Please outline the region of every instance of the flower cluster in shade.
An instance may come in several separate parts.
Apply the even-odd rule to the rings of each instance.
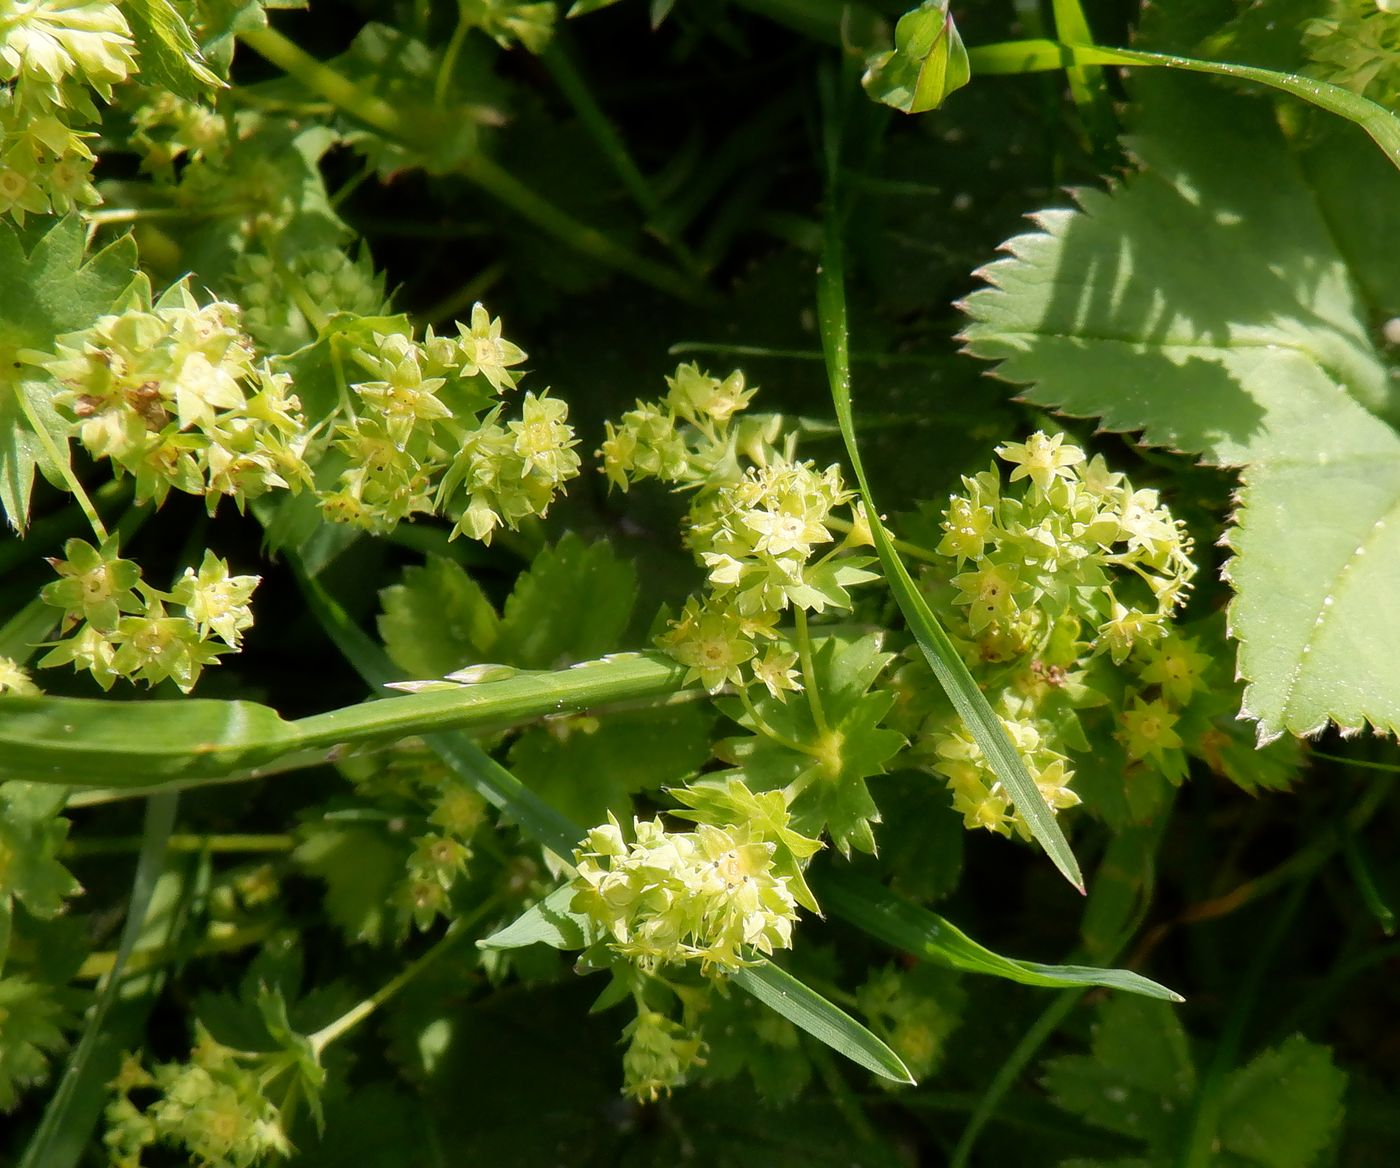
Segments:
[[[670,832],[660,819],[634,819],[630,843],[615,816],[591,831],[576,853],[573,910],[586,915],[599,925],[609,952],[645,970],[694,962],[703,973],[723,973],[748,963],[754,955],[789,947],[799,904],[815,907],[799,868],[821,845],[790,829],[781,793],[753,794],[736,779],[721,789],[681,793],[693,808],[686,816],[700,820],[693,832]],[[721,823],[703,821],[729,813],[739,822]]]
[[[104,1142],[114,1168],[140,1168],[152,1148],[173,1148],[204,1168],[247,1168],[291,1155],[292,1149],[278,1109],[264,1094],[258,1058],[219,1044],[201,1025],[188,1061],[157,1064],[150,1072],[128,1055],[111,1085],[115,1094],[106,1109]],[[154,1096],[142,1105],[132,1097]]]
[[[861,544],[859,515],[837,465],[821,468],[795,457],[795,433],[777,447],[782,418],[741,416],[755,394],[738,371],[720,380],[691,365],[682,365],[668,381],[667,397],[657,402],[640,402],[615,425],[610,422],[599,454],[609,482],[625,491],[639,480],[654,479],[692,493],[685,539],[707,577],[704,594],[690,599],[659,644],[688,668],[688,677],[714,692],[728,684],[762,683],[775,697],[799,688],[797,654],[778,642],[778,621],[791,609],[817,613],[850,610],[849,586],[876,578],[865,567],[870,557],[849,553]]]
[[[11,0],[0,12],[0,214],[9,214],[21,227],[28,215],[60,214],[100,201],[91,179],[95,156],[90,144],[97,132],[82,128],[100,121],[93,94],[110,102],[113,88],[135,72],[134,40],[119,5],[103,0]]]
[[[234,268],[232,286],[243,309],[243,326],[261,351],[273,354],[289,354],[318,339],[316,322],[340,313],[358,317],[380,317],[388,314],[383,275],[376,272],[366,250],[353,258],[338,246],[308,247],[282,262],[261,251],[249,251],[240,256]]]
[[[1154,490],[1139,489],[1060,435],[1036,432],[1024,442],[998,446],[997,455],[1012,468],[1004,481],[997,466],[963,480],[964,492],[953,496],[942,516],[938,553],[950,569],[926,583],[973,672],[1048,805],[1056,811],[1078,804],[1067,748],[1082,747],[1075,712],[1109,701],[1094,675],[1110,663],[1141,682],[1124,700],[1120,734],[1130,759],[1150,759],[1176,780],[1184,771],[1184,756],[1166,754],[1178,746],[1171,703],[1198,684],[1206,658],[1173,628],[1173,615],[1188,595],[1195,570],[1190,536]],[[983,752],[950,708],[938,704],[906,726],[921,762],[946,780],[966,826],[1029,838],[1028,829]],[[924,685],[921,670],[916,665],[903,670],[895,686]]]
[[[74,538],[65,544],[64,558],[49,561],[59,577],[40,591],[46,604],[63,611],[60,632],[65,634],[38,663],[44,668],[68,664],[88,672],[106,690],[120,677],[153,685],[169,678],[185,693],[192,689],[204,667],[216,662],[219,656],[240,649],[243,633],[254,624],[249,601],[260,577],[229,574],[228,564],[207,550],[198,571],[187,567],[168,592],[149,586],[136,562],[120,557],[115,538],[98,547]]]

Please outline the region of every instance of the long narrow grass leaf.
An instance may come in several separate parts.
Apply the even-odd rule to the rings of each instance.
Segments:
[[[492,732],[560,712],[575,712],[618,701],[668,696],[682,688],[684,668],[659,653],[618,655],[551,673],[521,673],[506,679],[452,689],[395,696],[289,722],[268,707],[249,702],[196,699],[127,702],[51,697],[8,697],[0,730],[0,778],[81,785],[136,786],[211,778],[269,765],[288,754],[453,730]],[[378,677],[397,678],[386,658],[368,682],[379,686]]]
[[[870,527],[888,584],[934,674],[1015,804],[1031,833],[1064,876],[1082,892],[1084,880],[1068,842],[1003,727],[973,679],[965,663],[901,561],[892,540],[881,523],[857,445],[851,399],[848,335],[842,253],[838,217],[834,207],[828,209],[826,243],[818,279],[818,316],[835,410],[851,464],[870,516]]]
[[[852,1061],[880,1076],[899,1083],[914,1084],[914,1079],[898,1055],[880,1039],[834,1004],[776,965],[764,960],[755,965],[742,968],[730,976],[734,983],[801,1029]]]
[[[146,916],[166,854],[166,844],[174,826],[179,796],[173,793],[160,793],[147,802],[142,841],[125,920],[110,974],[102,985],[81,1036],[69,1058],[57,1086],[19,1164],[19,1168],[73,1168],[87,1141],[73,1139],[76,1129],[88,1130],[97,1117],[98,1109],[80,1106],[79,1100],[90,1099],[112,1068],[100,1068],[94,1055],[103,1036],[105,1023],[119,992],[125,966],[146,922]],[[96,1085],[92,1081],[95,1075],[102,1077]]]
[[[1054,988],[1099,986],[1176,1002],[1184,1000],[1179,994],[1133,971],[1074,965],[1043,964],[1004,957],[977,943],[944,918],[902,898],[877,883],[844,871],[826,875],[816,887],[825,909],[872,936],[911,955],[964,972],[994,976],[1027,985]]]
[[[1358,125],[1375,141],[1393,164],[1400,169],[1400,117],[1373,101],[1337,85],[1307,77],[1257,67],[1134,50],[1065,44],[1050,40],[1027,40],[979,46],[968,51],[974,74],[1014,74],[1097,65],[1164,67],[1227,77],[1261,84],[1299,98]]]
[[[571,860],[573,847],[585,833],[503,768],[464,733],[439,733],[425,735],[425,742],[453,770],[473,785],[484,798],[515,820],[523,831],[561,858]],[[378,689],[400,676],[387,654],[359,628],[317,580],[299,571],[298,580],[323,629],[367,684]],[[399,702],[401,698],[387,698],[376,704]],[[526,675],[528,679],[538,684],[543,678]]]

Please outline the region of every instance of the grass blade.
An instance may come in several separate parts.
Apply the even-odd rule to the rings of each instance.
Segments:
[[[1054,988],[1098,986],[1175,1002],[1184,1000],[1179,994],[1133,971],[1074,965],[1056,965],[1017,960],[997,954],[972,940],[944,918],[894,894],[879,884],[847,872],[828,873],[817,885],[819,898],[830,912],[876,938],[919,958],[965,972],[993,976],[1027,985]]]
[[[897,1054],[876,1036],[834,1004],[773,963],[764,960],[755,965],[742,968],[731,975],[731,981],[782,1016],[838,1053],[879,1076],[903,1084],[911,1084],[915,1081]]]
[[[836,1051],[875,1073],[907,1084],[913,1082],[902,1062],[880,1039],[815,991],[768,962],[736,973],[734,982],[780,1014]],[[586,833],[522,784],[463,734],[440,733],[424,737],[429,746],[495,805],[517,820],[522,830],[566,861],[572,861],[573,847]],[[379,686],[395,677],[393,663],[355,624],[319,583],[298,570],[298,578],[319,620],[337,646],[368,684]],[[502,948],[542,941],[551,944],[567,938],[566,913],[571,893],[566,885],[489,940],[490,947]],[[562,907],[560,917],[550,922],[542,905]]]
[[[423,736],[425,741],[447,765],[473,785],[484,798],[515,820],[524,832],[564,860],[571,863],[575,846],[585,833],[508,772],[463,733],[440,732]],[[292,559],[298,580],[313,611],[326,633],[367,684],[377,690],[401,676],[386,653],[363,632],[319,582],[303,571],[298,561]],[[386,698],[374,704],[403,701],[398,698]],[[543,678],[528,678],[538,683]]]
[[[85,1149],[87,1139],[74,1139],[75,1132],[88,1130],[99,1114],[102,1084],[114,1068],[100,1066],[96,1054],[110,1010],[116,1001],[125,965],[144,928],[147,913],[164,861],[167,841],[174,826],[178,796],[172,792],[153,796],[147,803],[142,842],[124,923],[112,969],[102,986],[79,1041],[66,1064],[63,1075],[20,1162],[19,1168],[71,1168]]]
[[[1334,84],[1292,74],[1250,66],[1134,50],[1064,44],[1049,40],[1026,40],[981,46],[968,50],[974,74],[1013,74],[1098,65],[1161,67],[1228,77],[1261,84],[1299,98],[1358,125],[1375,141],[1393,164],[1400,169],[1400,117],[1375,102]]]
[[[563,711],[578,711],[620,701],[666,696],[682,689],[685,668],[659,653],[618,655],[551,673],[529,673],[468,687],[390,697],[288,722],[269,707],[250,702],[197,699],[131,702],[71,698],[8,696],[0,729],[0,778],[79,785],[144,786],[222,777],[236,771],[260,768],[293,753],[456,730],[490,732]],[[401,677],[373,643],[376,665],[363,675],[372,686]]]
[[[870,517],[870,527],[889,587],[935,676],[1003,784],[1034,837],[1069,882],[1084,893],[1084,880],[1067,840],[996,715],[973,680],[969,670],[903,564],[881,521],[872,495],[856,441],[850,390],[850,369],[842,252],[833,178],[829,181],[826,240],[818,281],[818,314],[833,402],[850,461]]]

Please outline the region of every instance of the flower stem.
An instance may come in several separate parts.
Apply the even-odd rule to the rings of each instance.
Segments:
[[[166,842],[167,851],[176,852],[245,853],[278,853],[290,851],[295,845],[295,838],[289,834],[237,834],[205,835],[193,833],[172,834]],[[74,858],[128,853],[139,850],[142,843],[141,836],[115,836],[89,840],[71,840],[64,845],[63,855]]]
[[[16,386],[14,396],[19,403],[24,416],[54,465],[63,476],[70,491],[79,505],[99,543],[105,544],[109,538],[107,529],[82,484],[74,472],[67,451],[60,451],[52,436],[35,413],[23,386]]]
[[[815,748],[798,742],[779,733],[771,728],[758,712],[753,704],[746,687],[739,687],[736,691],[747,713],[760,733],[782,747],[812,757],[819,757]]]
[[[822,735],[826,735],[829,731],[817,683],[813,661],[812,646],[805,609],[794,607],[796,640],[803,674],[804,687],[817,731]]]
[[[326,1047],[362,1022],[414,980],[468,934],[472,926],[497,907],[501,898],[498,893],[483,902],[468,916],[454,921],[438,941],[381,988],[341,1016],[307,1037],[313,1051],[319,1059]]]
[[[697,302],[707,299],[703,290],[671,268],[654,262],[613,241],[603,232],[579,222],[477,150],[458,161],[458,173],[541,230],[602,263],[683,300]],[[314,57],[270,26],[239,33],[244,43],[313,92],[333,102],[339,109],[389,138],[428,153],[436,146],[436,131],[432,125],[416,124],[409,112],[394,106]]]

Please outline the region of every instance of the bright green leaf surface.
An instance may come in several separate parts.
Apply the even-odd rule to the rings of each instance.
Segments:
[[[779,967],[763,959],[757,965],[741,968],[732,975],[731,980],[780,1015],[854,1062],[880,1076],[901,1083],[913,1083],[913,1079],[899,1057],[882,1041],[840,1009]]]
[[[618,648],[635,599],[636,579],[632,565],[618,557],[607,542],[588,543],[570,533],[535,557],[528,571],[521,575],[504,606],[497,660],[523,668],[554,669],[610,653]]]
[[[97,317],[112,310],[141,278],[136,275],[136,248],[128,235],[84,259],[84,228],[77,216],[60,220],[29,246],[7,222],[0,222],[0,283],[5,290],[0,302],[0,503],[11,525],[21,529],[26,523],[35,466],[53,481],[60,482],[67,465],[67,434],[69,427],[52,406],[47,375],[30,364],[36,355],[51,351],[55,336],[90,326]]]
[[[818,896],[830,912],[875,937],[910,954],[960,971],[989,975],[1029,985],[1048,987],[1101,986],[1158,999],[1181,1001],[1181,997],[1169,989],[1132,971],[1069,965],[1052,965],[1011,959],[995,953],[972,940],[944,918],[898,896],[877,884],[844,871],[828,875],[817,886]]]
[[[763,697],[753,706],[767,727],[789,741],[827,752],[821,760],[789,748],[761,734],[725,740],[718,748],[720,757],[735,764],[742,779],[755,792],[784,788],[804,773],[818,767],[818,776],[805,789],[800,812],[794,815],[793,828],[814,838],[828,832],[835,847],[846,855],[853,848],[870,853],[876,851],[872,823],[878,822],[879,810],[868,789],[868,780],[883,773],[904,742],[902,735],[880,725],[895,700],[891,692],[870,690],[891,656],[880,651],[880,637],[868,636],[853,640],[832,636],[820,640],[813,654],[815,681],[831,733],[826,736],[817,729],[810,704],[799,699]],[[746,729],[756,730],[753,719],[738,701],[726,700],[721,708]]]
[[[990,286],[967,299],[969,351],[999,362],[1002,377],[1028,385],[1027,399],[1069,414],[1100,417],[1109,429],[1140,431],[1145,441],[1243,468],[1244,491],[1229,542],[1238,555],[1227,570],[1238,594],[1229,613],[1248,681],[1243,710],[1258,721],[1260,738],[1318,732],[1329,718],[1350,727],[1400,728],[1400,611],[1386,600],[1400,576],[1400,435],[1379,416],[1394,411],[1388,373],[1371,343],[1344,258],[1266,107],[1172,84],[1168,114],[1140,125],[1132,141],[1145,169],[1112,194],[1083,192],[1079,211],[1040,215],[1040,232],[1010,241],[1011,256],[984,269]]]
[[[171,0],[124,0],[123,10],[140,54],[140,69],[144,83],[165,88],[189,100],[200,100],[206,97],[209,89],[222,84],[203,62],[191,32]]]
[[[484,949],[507,950],[541,942],[559,950],[578,950],[586,948],[596,940],[596,931],[589,917],[573,912],[570,907],[576,890],[566,883],[522,914],[516,921],[479,942],[478,946]]]
[[[919,113],[938,108],[951,93],[967,84],[971,76],[967,53],[945,0],[925,0],[921,5],[902,16],[896,24],[894,50],[872,56],[861,83],[872,98],[906,113]]]
[[[458,563],[432,555],[422,567],[412,566],[405,570],[403,580],[381,592],[382,613],[378,619],[378,631],[393,662],[409,676],[418,679],[438,679],[466,665],[495,660],[491,655],[499,632],[500,619],[478,584]]]

